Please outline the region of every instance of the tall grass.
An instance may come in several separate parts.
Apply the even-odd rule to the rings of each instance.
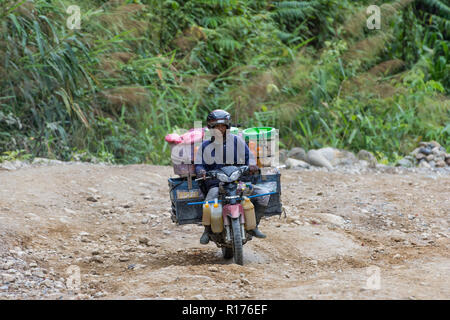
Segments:
[[[357,151],[362,148],[382,153],[395,160],[396,153],[406,153],[419,139],[435,139],[445,143],[450,140],[448,123],[449,59],[446,7],[439,1],[378,1],[387,19],[381,32],[365,30],[365,8],[371,1],[358,2],[329,0],[302,1],[210,0],[78,1],[82,11],[82,30],[73,31],[66,28],[67,8],[72,1],[61,0],[25,2],[8,0],[0,2],[0,152],[20,150],[33,155],[69,159],[79,157],[124,163],[169,163],[169,149],[164,140],[165,134],[179,128],[190,128],[195,121],[204,119],[209,110],[220,108],[229,110],[237,122],[245,126],[274,126],[280,128],[283,147],[300,146],[314,148],[330,145]]]

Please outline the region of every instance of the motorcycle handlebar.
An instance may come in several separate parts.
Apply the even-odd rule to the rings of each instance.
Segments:
[[[213,177],[207,176],[205,177],[201,177],[194,180],[196,181],[198,181],[210,179]]]
[[[194,180],[197,181],[211,179],[217,176],[217,170],[212,170],[207,172],[206,173],[206,177],[201,177]],[[250,167],[245,165],[245,166],[238,167],[241,171],[243,175],[246,174],[250,174]],[[261,170],[262,169],[258,168],[258,174],[261,174]]]

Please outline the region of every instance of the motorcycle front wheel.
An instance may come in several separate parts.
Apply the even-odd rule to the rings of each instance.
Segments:
[[[240,220],[239,218],[234,218],[236,219],[232,219],[232,226],[231,230],[232,236],[232,249],[233,253],[234,261],[236,264],[243,265],[243,245],[241,233],[241,229]]]
[[[222,247],[222,254],[224,259],[231,259],[233,256],[233,249],[228,247]]]

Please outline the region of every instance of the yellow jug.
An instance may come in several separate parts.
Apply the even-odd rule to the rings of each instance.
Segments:
[[[245,197],[244,198],[244,199],[241,204],[242,204],[244,210],[245,222],[245,229],[248,230],[252,230],[256,228],[256,219],[254,207],[253,203],[251,202],[249,198]]]
[[[214,234],[215,233],[220,233],[222,232],[224,227],[223,223],[222,208],[222,204],[218,203],[217,199],[215,199],[215,203],[211,204],[210,203],[211,211],[211,228]]]
[[[211,224],[211,204],[206,203],[206,204],[203,205],[202,223],[205,226],[210,226]]]

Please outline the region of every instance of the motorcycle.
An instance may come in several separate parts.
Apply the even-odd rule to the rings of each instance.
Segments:
[[[252,235],[248,231],[257,226],[254,220],[254,208],[252,217],[252,210],[253,206],[249,199],[260,196],[274,194],[274,192],[250,196],[245,196],[245,194],[251,193],[252,186],[240,181],[243,176],[249,174],[249,166],[226,166],[220,169],[207,172],[206,177],[195,179],[197,182],[206,179],[215,179],[219,180],[219,197],[211,201],[187,203],[190,205],[202,204],[208,215],[210,207],[210,220],[212,233],[211,231],[209,235],[209,239],[222,249],[222,254],[225,259],[233,258],[236,264],[243,265],[243,245],[248,241],[252,239]],[[205,210],[203,214],[205,220]]]

